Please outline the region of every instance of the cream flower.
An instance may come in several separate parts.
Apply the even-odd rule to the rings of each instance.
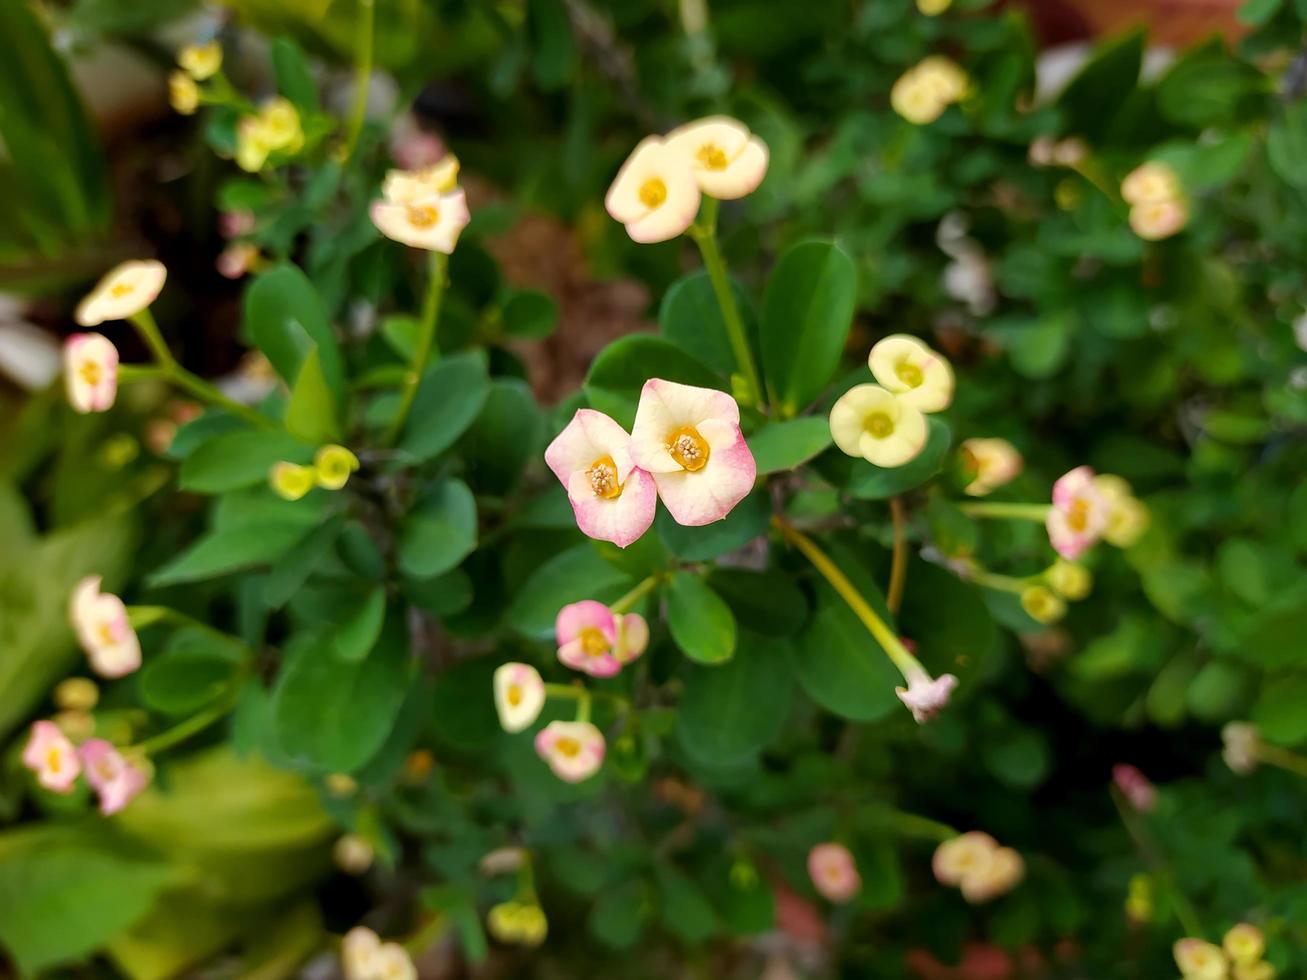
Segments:
[[[653,378],[643,385],[631,436],[631,456],[634,464],[651,474],[663,503],[675,521],[686,526],[702,526],[724,518],[752,490],[756,477],[756,463],[739,427],[739,408],[733,396],[714,389],[696,387]]]
[[[932,862],[932,869],[936,878],[941,884],[957,886],[967,877],[986,873],[994,852],[998,847],[997,841],[990,835],[979,831],[972,831],[941,843],[935,851]]]
[[[342,969],[346,980],[416,980],[417,972],[411,959],[403,946],[395,942],[382,942],[374,931],[359,925],[343,937],[341,949]]]
[[[502,729],[510,733],[520,732],[535,722],[544,706],[546,695],[543,679],[535,668],[526,664],[510,662],[500,665],[495,671],[493,681],[495,705]]]
[[[359,469],[360,464],[356,455],[345,447],[333,444],[321,447],[315,454],[313,467],[316,484],[326,489],[335,491],[343,488],[352,474]]]
[[[53,722],[41,719],[32,725],[30,736],[22,754],[22,762],[25,767],[34,772],[40,785],[49,790],[59,793],[71,792],[81,770],[81,764],[74,746]]]
[[[631,662],[638,658],[646,649],[649,641],[649,626],[644,617],[636,613],[629,613],[622,615],[615,614],[617,625],[617,637],[614,653],[618,660],[623,664]]]
[[[641,243],[651,243],[669,240],[685,232],[695,220],[700,204],[700,189],[688,155],[659,137],[651,136],[641,141],[620,169],[605,198],[605,208],[614,219],[624,224],[631,240]]]
[[[535,740],[536,751],[547,763],[554,774],[565,781],[573,783],[584,781],[594,775],[602,765],[606,747],[603,735],[594,725],[588,722],[553,721],[538,733]]]
[[[834,841],[815,845],[810,851],[807,860],[808,872],[814,887],[824,898],[834,903],[844,903],[853,899],[860,892],[862,883],[853,854],[844,846]]]
[[[1173,951],[1175,962],[1186,980],[1226,980],[1229,974],[1228,964],[1222,949],[1216,945],[1197,938],[1183,938],[1174,944]]]
[[[1022,456],[1011,443],[999,438],[974,438],[963,441],[960,449],[966,471],[970,477],[970,481],[964,489],[967,494],[973,496],[984,496],[1015,478],[1021,471],[1024,465]]]
[[[122,810],[148,785],[149,777],[146,772],[130,762],[110,743],[102,739],[91,739],[80,746],[79,753],[88,781],[98,796],[101,813],[107,816]]]
[[[1101,474],[1094,477],[1094,486],[1107,501],[1109,512],[1107,526],[1102,537],[1114,546],[1125,548],[1133,546],[1148,527],[1150,517],[1147,507],[1135,497],[1129,483],[1122,478],[1112,474]]]
[[[908,687],[896,687],[895,691],[900,700],[910,709],[915,720],[919,723],[925,723],[931,720],[947,705],[952,692],[958,681],[957,677],[951,674],[945,674],[933,679],[925,670],[912,670],[908,679]]]
[[[1132,229],[1139,237],[1148,241],[1157,241],[1170,237],[1183,229],[1187,223],[1189,215],[1187,205],[1180,199],[1163,201],[1148,202],[1132,206],[1129,216],[1129,222]]]
[[[150,306],[160,293],[167,275],[165,267],[156,260],[133,260],[121,264],[108,273],[80,303],[75,312],[75,321],[83,327],[96,326],[106,321],[127,319]]]
[[[196,81],[206,80],[218,72],[222,64],[223,53],[220,43],[215,40],[201,45],[192,44],[183,48],[178,57],[178,64]]]
[[[1230,722],[1222,728],[1223,750],[1223,758],[1229,768],[1237,774],[1244,775],[1250,773],[1257,767],[1259,760],[1260,736],[1256,727],[1248,723]]]
[[[101,576],[90,576],[81,580],[73,591],[70,603],[70,618],[79,642],[86,653],[91,666],[101,676],[114,678],[123,676],[138,669],[141,663],[141,651],[138,637],[129,622],[126,607],[118,596],[100,591]]]
[[[455,189],[461,164],[454,154],[446,153],[438,162],[417,170],[389,170],[382,186],[383,197],[390,203],[403,204],[416,202],[431,196],[445,194]]]
[[[333,861],[342,872],[351,875],[361,875],[367,872],[375,860],[375,851],[370,841],[358,834],[345,834],[336,840],[332,849]]]
[[[1037,622],[1047,625],[1058,622],[1066,615],[1066,602],[1051,589],[1042,585],[1030,585],[1020,592],[1020,603],[1024,611]]]
[[[1063,475],[1054,485],[1052,496],[1053,505],[1045,522],[1052,546],[1065,559],[1073,561],[1099,540],[1107,528],[1110,515],[1110,504],[1108,499],[1096,485],[1094,472],[1089,466],[1080,466]]]
[[[763,181],[768,165],[768,148],[762,140],[752,134],[744,124],[728,116],[712,116],[679,127],[666,135],[665,142],[671,150],[681,153],[689,160],[692,172],[702,193],[723,200],[737,199],[750,193]]]
[[[1130,173],[1124,180],[1121,187],[1121,194],[1124,200],[1133,205],[1137,205],[1170,201],[1180,197],[1182,193],[1180,182],[1174,171],[1165,164],[1154,161],[1143,164]]]
[[[983,903],[1008,892],[1024,877],[1025,869],[1024,861],[1018,852],[1008,847],[998,847],[992,853],[988,863],[982,872],[963,877],[959,887],[965,900],[973,904]]]
[[[873,384],[864,384],[853,387],[836,401],[830,414],[830,427],[834,442],[847,455],[861,457],[877,466],[886,467],[901,466],[916,457],[925,447],[928,437],[927,421],[920,411],[885,389]]]
[[[183,71],[174,71],[168,76],[169,101],[173,109],[181,115],[191,115],[195,113],[199,105],[200,99],[200,89],[192,76]]]
[[[1045,580],[1052,590],[1063,598],[1072,601],[1080,601],[1089,595],[1093,586],[1093,574],[1081,564],[1060,560],[1046,570],[1044,576]]]
[[[460,187],[446,193],[430,195],[404,203],[372,202],[370,213],[373,223],[386,237],[412,247],[449,254],[453,252],[461,232],[471,219],[464,192]]]
[[[1261,959],[1265,951],[1265,938],[1261,930],[1249,923],[1239,923],[1230,929],[1223,938],[1223,949],[1232,962],[1237,965],[1252,965]]]
[[[931,56],[906,72],[895,82],[890,94],[891,106],[903,118],[916,125],[926,125],[938,119],[948,106],[960,100],[966,92],[969,82],[966,73],[952,61],[941,56]]]
[[[948,407],[952,399],[955,384],[953,371],[947,360],[914,337],[900,334],[887,337],[876,343],[871,350],[868,359],[869,366],[878,383],[887,390],[899,396],[902,402],[924,413],[938,412]]]
[[[617,620],[605,604],[592,600],[585,600],[562,607],[557,616],[555,627],[559,661],[570,668],[598,677],[609,677],[618,673],[623,665],[617,654],[619,626]]]
[[[66,389],[69,403],[77,413],[103,412],[111,409],[116,399],[119,356],[117,349],[107,338],[97,333],[78,333],[68,337],[64,345],[64,366]]]
[[[545,462],[565,488],[579,528],[590,537],[611,542],[623,548],[642,537],[654,521],[657,493],[653,477],[633,463],[630,435],[615,421],[603,413],[581,408],[545,451]]]

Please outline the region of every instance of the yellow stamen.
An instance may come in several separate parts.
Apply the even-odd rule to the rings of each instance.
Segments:
[[[62,753],[58,747],[52,747],[47,751],[46,762],[46,768],[53,774],[58,774],[62,768]]]
[[[584,627],[579,633],[579,637],[584,653],[590,657],[596,657],[605,654],[609,651],[609,644],[602,632],[597,627]]]
[[[884,412],[875,412],[866,417],[864,424],[865,430],[875,438],[882,439],[892,435],[894,431],[894,423],[888,414]]]
[[[102,374],[100,365],[96,361],[86,360],[81,363],[78,368],[78,373],[83,382],[90,386],[95,386],[99,384]]]
[[[516,684],[511,684],[507,690],[506,699],[509,705],[513,707],[519,706],[523,699],[523,692],[521,686]]]
[[[569,758],[575,758],[581,752],[581,744],[577,739],[570,737],[563,737],[558,739],[555,745],[556,751],[560,754]]]
[[[421,229],[432,228],[439,220],[439,210],[433,205],[410,205],[407,209],[408,222],[414,227]]]
[[[133,292],[134,288],[131,284],[123,282],[119,282],[110,287],[109,293],[115,298],[121,298]]]
[[[696,155],[698,162],[707,169],[716,170],[724,170],[728,166],[729,161],[724,151],[715,144],[710,142],[700,147]]]
[[[664,203],[667,198],[667,188],[665,182],[660,178],[654,177],[648,179],[641,185],[638,196],[642,204],[651,209],[655,209]]]
[[[611,456],[605,456],[595,460],[586,472],[595,496],[602,499],[615,499],[621,496],[623,487],[619,481],[616,466]]]
[[[684,426],[673,431],[668,437],[667,444],[669,452],[675,461],[688,471],[695,472],[706,466],[710,456],[710,447],[694,426]]]
[[[1085,531],[1088,525],[1089,517],[1089,504],[1084,500],[1078,497],[1072,504],[1068,513],[1067,524],[1073,530],[1081,533]]]
[[[912,388],[919,387],[924,381],[924,374],[921,368],[907,361],[903,361],[896,365],[895,371],[900,380]]]

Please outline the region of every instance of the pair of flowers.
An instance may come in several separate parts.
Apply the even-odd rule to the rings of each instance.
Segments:
[[[877,466],[894,467],[904,465],[920,454],[929,439],[925,414],[943,411],[951,402],[955,383],[952,368],[945,358],[914,337],[900,334],[884,338],[873,347],[868,358],[869,367],[878,383],[854,386],[837,400],[831,410],[830,425],[833,441],[847,455],[863,458]]]
[[[371,204],[370,215],[374,225],[386,237],[411,247],[448,254],[453,252],[460,234],[470,219],[465,193],[457,184],[460,163],[453,154],[446,153],[437,163],[415,170],[393,170],[388,173],[382,187],[383,199]]]
[[[1121,196],[1131,207],[1129,218],[1130,226],[1140,238],[1151,241],[1164,239],[1182,230],[1188,221],[1189,209],[1178,177],[1168,165],[1154,160],[1138,167],[1125,178],[1121,187]]]
[[[1021,855],[1013,848],[1000,846],[992,836],[983,832],[973,831],[941,843],[933,856],[932,868],[936,878],[942,884],[959,887],[964,899],[973,904],[982,903],[1005,893],[1013,888],[1024,876],[1025,866]]]
[[[767,145],[738,120],[725,116],[712,116],[681,126],[662,136],[648,136],[637,145],[623,165],[605,197],[605,208],[614,219],[622,223],[633,242],[652,243],[673,239],[686,232],[696,219],[703,194],[719,200],[734,200],[749,194],[760,184],[767,171],[769,156]]]
[[[1130,547],[1146,528],[1148,520],[1147,509],[1133,494],[1129,484],[1123,478],[1109,474],[1098,475],[1090,466],[1079,466],[1066,473],[1055,482],[1052,494],[1052,506],[1045,520],[1051,545],[1065,559],[1072,562],[1102,538],[1119,547]]]
[[[606,740],[597,727],[588,721],[552,721],[536,734],[535,743],[537,754],[548,764],[555,775],[567,782],[576,783],[591,777],[601,768],[606,752]],[[495,703],[501,726],[509,733],[520,732],[534,723],[543,708],[546,698],[545,685],[538,671],[530,665],[510,661],[497,668],[493,680]]]
[[[274,464],[269,473],[269,482],[273,490],[278,496],[291,501],[300,499],[316,486],[333,491],[343,489],[352,474],[359,469],[360,464],[356,455],[343,446],[331,444],[319,448],[315,454],[313,465],[309,466],[283,461]]]
[[[861,891],[862,881],[854,857],[847,847],[837,842],[826,842],[814,846],[810,851],[807,860],[807,868],[811,882],[819,894],[830,902],[842,904],[851,900]]]
[[[741,432],[739,408],[734,398],[725,392],[653,378],[643,386],[631,434],[610,417],[592,409],[581,409],[545,451],[545,461],[566,490],[580,529],[590,537],[625,547],[644,535],[654,520],[657,499],[661,498],[674,520],[685,526],[702,526],[724,518],[753,489],[757,466]]]
[[[1177,941],[1173,948],[1174,959],[1185,980],[1272,980],[1277,975],[1274,966],[1263,959],[1265,951],[1265,938],[1260,929],[1249,923],[1238,923],[1226,933],[1220,946],[1198,938],[1189,937]]]
[[[343,937],[341,947],[341,966],[346,980],[416,980],[418,974],[410,956],[401,944],[391,941],[383,942],[376,932],[366,927],[359,926],[352,929]]]
[[[902,118],[916,125],[927,125],[938,119],[949,106],[961,100],[971,86],[966,72],[954,62],[944,56],[930,56],[903,74],[893,85],[890,95],[891,106]]]
[[[202,45],[187,45],[178,56],[179,69],[172,72],[168,80],[170,102],[175,111],[184,115],[192,115],[199,106],[201,93],[198,83],[205,81],[217,74],[222,65],[223,56],[220,44],[215,40]]]
[[[235,159],[238,166],[247,172],[256,173],[262,170],[271,156],[278,155],[285,157],[295,156],[303,147],[305,140],[298,109],[287,99],[278,95],[262,104],[257,114],[243,117],[238,123]]]
[[[102,739],[90,739],[77,748],[53,721],[42,720],[34,723],[22,756],[23,765],[34,773],[40,785],[53,792],[64,794],[71,792],[80,776],[85,773],[88,782],[97,794],[101,813],[110,815],[122,809],[149,784],[147,770],[130,761],[110,743]]]

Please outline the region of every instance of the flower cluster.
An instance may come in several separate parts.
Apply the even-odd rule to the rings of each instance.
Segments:
[[[1122,198],[1130,205],[1129,224],[1139,237],[1151,241],[1166,239],[1183,229],[1188,220],[1189,208],[1178,177],[1168,165],[1153,160],[1138,167],[1125,178],[1121,187]]]
[[[807,861],[807,869],[814,888],[829,901],[840,904],[850,901],[861,891],[862,881],[853,855],[844,845],[834,842],[825,842],[815,846],[810,850]]]
[[[1221,733],[1223,742],[1223,759],[1228,767],[1237,774],[1245,775],[1257,768],[1261,743],[1260,735],[1256,727],[1244,722],[1229,722],[1223,728]]]
[[[624,225],[631,240],[644,244],[669,240],[686,232],[697,217],[702,194],[720,200],[733,200],[751,193],[761,182],[767,170],[769,155],[767,146],[742,123],[726,116],[714,116],[686,124],[662,136],[648,136],[636,146],[617,174],[604,200],[608,214]]]
[[[102,739],[89,739],[76,748],[55,722],[43,720],[34,723],[22,755],[23,765],[35,774],[39,784],[50,791],[62,794],[71,793],[79,777],[85,774],[88,783],[98,796],[100,810],[106,816],[120,811],[148,785],[149,773],[141,764],[131,761],[109,742]]]
[[[244,116],[237,125],[236,162],[241,169],[253,173],[260,172],[271,158],[285,159],[295,156],[304,146],[304,135],[298,110],[288,99],[278,96],[264,102],[257,114]]]
[[[915,125],[926,125],[938,119],[949,106],[961,100],[970,88],[970,82],[964,70],[951,60],[942,56],[930,56],[903,74],[893,85],[890,95],[891,106],[902,118]]]
[[[1224,937],[1221,946],[1193,937],[1184,938],[1176,942],[1173,948],[1175,961],[1185,980],[1272,980],[1277,975],[1274,966],[1263,959],[1265,951],[1265,938],[1260,929],[1250,923],[1239,923],[1230,929]]]
[[[934,855],[932,865],[935,876],[942,884],[959,887],[964,898],[972,904],[982,903],[1010,891],[1024,876],[1024,862],[1019,853],[1012,848],[1000,846],[991,835],[973,830],[940,844]]]
[[[586,719],[572,722],[552,721],[536,734],[535,743],[537,753],[558,777],[568,782],[580,782],[595,774],[602,765],[606,750],[606,742],[600,730]],[[509,662],[498,667],[493,678],[494,700],[501,725],[507,732],[516,733],[524,730],[534,723],[542,710],[547,697],[546,687],[536,668],[521,663]],[[578,694],[583,698],[588,697],[579,689]]]
[[[559,661],[568,667],[596,677],[610,677],[618,673],[624,665],[639,657],[648,644],[649,628],[644,618],[636,613],[615,614],[605,605],[592,599],[563,606],[556,619],[555,629]]]
[[[414,248],[446,254],[452,253],[460,235],[471,218],[464,190],[458,186],[459,160],[452,154],[446,154],[440,161],[416,171],[393,170],[388,173],[382,187],[383,199],[372,203],[370,214],[373,223],[382,234],[391,239]]]
[[[403,946],[396,942],[383,942],[375,932],[367,927],[359,926],[351,930],[343,937],[341,945],[341,965],[346,980],[416,980],[418,973],[408,953]]]
[[[901,466],[912,460],[924,449],[929,437],[925,414],[942,411],[951,403],[954,389],[954,374],[947,360],[916,338],[905,335],[892,335],[881,340],[871,350],[868,360],[870,370],[879,384],[861,384],[850,389],[835,402],[830,415],[830,425],[833,441],[843,452],[883,467]]]
[[[184,115],[192,115],[200,104],[203,92],[199,84],[214,77],[221,69],[223,56],[220,44],[216,40],[200,45],[189,45],[180,52],[178,58],[179,69],[172,72],[168,80],[170,102],[175,111]]]
[[[683,525],[700,526],[723,519],[753,488],[757,467],[740,429],[739,407],[734,398],[723,392],[653,378],[644,384],[631,434],[605,414],[589,409],[580,409],[546,450],[545,461],[566,490],[580,529],[589,536],[625,547],[640,538],[653,522],[657,499],[661,499],[675,521]]]
[[[278,496],[291,501],[300,499],[316,486],[333,492],[342,489],[360,465],[356,455],[343,446],[331,444],[319,448],[315,454],[313,465],[309,466],[283,461],[274,464],[269,473],[269,484]]]
[[[1128,483],[1116,475],[1096,475],[1089,466],[1079,466],[1065,474],[1055,482],[1052,494],[1052,506],[1045,521],[1052,547],[1066,560],[1075,560],[1102,538],[1122,548],[1132,546],[1147,527],[1148,517],[1146,508],[1133,494]]]
[[[1069,168],[1075,168],[1085,160],[1089,153],[1089,147],[1081,138],[1070,137],[1059,140],[1049,136],[1041,136],[1032,143],[1029,149],[1028,158],[1032,166],[1041,167],[1055,166]]]

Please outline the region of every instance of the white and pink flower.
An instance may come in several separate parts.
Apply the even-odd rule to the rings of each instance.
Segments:
[[[606,744],[603,735],[592,723],[583,721],[553,721],[538,733],[535,740],[535,747],[538,754],[549,766],[555,775],[567,782],[576,783],[592,777],[601,767],[605,756]]]
[[[125,605],[118,596],[100,591],[101,576],[88,576],[79,582],[73,592],[70,604],[70,618],[80,644],[83,648],[93,669],[102,676],[113,678],[124,676],[138,669],[141,663],[141,650],[137,634],[131,626]]]
[[[22,753],[22,764],[36,774],[38,783],[48,790],[59,793],[70,793],[81,771],[81,763],[73,745],[54,722],[42,719],[32,725],[29,739]]]
[[[147,773],[130,762],[110,743],[102,739],[90,739],[80,747],[79,754],[88,781],[97,794],[101,812],[107,816],[122,810],[148,785],[149,779]]]
[[[1156,787],[1140,769],[1130,764],[1116,764],[1112,770],[1113,782],[1134,809],[1140,812],[1147,812],[1153,809],[1157,801]]]
[[[833,842],[817,844],[810,850],[807,861],[807,869],[814,887],[824,898],[834,903],[845,903],[854,898],[860,891],[862,882],[853,855],[844,845]]]
[[[948,360],[915,337],[903,334],[896,334],[884,338],[875,344],[869,353],[868,364],[877,381],[882,387],[898,396],[902,403],[926,414],[944,410],[951,403],[955,385],[954,373]]]
[[[134,260],[120,264],[103,277],[92,292],[84,298],[75,311],[75,322],[84,327],[94,327],[105,321],[127,319],[150,306],[160,293],[167,276],[165,267],[157,260]]]
[[[545,458],[547,464],[566,489],[579,527],[588,536],[613,543],[624,548],[640,538],[652,524],[656,510],[657,490],[649,473],[635,465],[632,454],[632,437],[615,421],[603,413],[582,408],[546,449]]]
[[[544,683],[538,671],[530,665],[514,662],[501,664],[495,671],[493,681],[495,705],[501,725],[506,732],[513,733],[519,732],[533,724],[540,714],[546,699]]]
[[[100,333],[77,333],[68,337],[64,345],[64,369],[68,401],[75,411],[82,414],[107,411],[113,406],[117,394],[119,354],[114,344]]]
[[[459,187],[445,193],[433,194],[406,202],[374,201],[369,211],[374,225],[386,237],[411,247],[448,254],[453,252],[460,234],[471,218],[464,191]]]
[[[739,406],[731,395],[714,389],[690,386],[660,379],[650,379],[642,389],[631,438],[631,454],[635,464],[651,474],[660,497],[675,521],[685,526],[701,526],[723,519],[752,490],[756,477],[756,463],[739,427]]]
[[[963,490],[970,496],[983,496],[1016,478],[1020,473],[1024,464],[1020,452],[1008,441],[998,438],[973,438],[964,441],[960,448],[969,481]]]
[[[622,661],[618,659],[619,631],[618,620],[604,604],[594,600],[584,600],[563,607],[556,618],[555,630],[558,647],[558,660],[568,667],[598,677],[610,677],[621,671]]]
[[[1110,502],[1095,483],[1095,473],[1089,466],[1079,466],[1065,474],[1055,482],[1052,495],[1053,505],[1046,519],[1046,525],[1052,547],[1065,559],[1073,561],[1098,541],[1107,528],[1111,511]]]
[[[621,664],[633,662],[646,650],[649,640],[649,626],[644,617],[637,613],[615,614],[617,626],[617,641],[613,652]]]
[[[769,156],[767,145],[739,121],[727,116],[711,116],[679,127],[666,135],[666,144],[673,150],[683,152],[689,161],[691,171],[702,193],[723,200],[733,200],[749,194],[759,185],[766,174]]]
[[[923,669],[909,671],[908,687],[895,687],[896,695],[910,710],[917,723],[925,723],[933,719],[948,703],[952,691],[958,683],[957,677],[951,674],[944,674],[937,678],[933,678]]]
[[[699,209],[701,197],[700,185],[692,168],[691,158],[684,146],[650,135],[640,142],[620,169],[605,198],[605,207],[613,218],[625,225],[629,238],[638,243],[651,243],[669,240],[683,234],[694,221]]]

